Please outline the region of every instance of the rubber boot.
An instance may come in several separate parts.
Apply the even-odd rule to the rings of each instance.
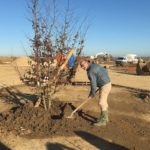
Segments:
[[[108,120],[108,111],[102,111],[101,115],[97,122],[93,124],[96,126],[105,126],[107,124]]]

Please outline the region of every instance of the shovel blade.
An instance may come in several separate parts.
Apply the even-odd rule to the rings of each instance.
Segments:
[[[74,119],[74,116],[72,115],[68,116],[65,118],[70,119]]]

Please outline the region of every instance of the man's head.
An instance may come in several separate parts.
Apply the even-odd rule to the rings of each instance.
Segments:
[[[87,70],[89,66],[89,62],[86,60],[81,60],[80,65],[82,69]]]

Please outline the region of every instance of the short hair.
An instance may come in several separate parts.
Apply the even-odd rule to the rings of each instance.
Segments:
[[[80,60],[80,64],[81,66],[83,61],[84,62],[90,63],[90,60],[89,60],[85,58],[84,58]]]

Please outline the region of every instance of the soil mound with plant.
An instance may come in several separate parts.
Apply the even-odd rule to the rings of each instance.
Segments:
[[[68,119],[67,116],[71,114],[71,113],[75,108],[72,103],[61,102],[57,101],[53,101],[51,108],[48,112],[44,108],[40,107],[37,108],[33,107],[32,103],[27,103],[21,106],[14,108],[8,112],[4,112],[0,114],[0,131],[3,135],[7,135],[11,133],[28,138],[37,138],[58,137],[63,136],[61,137],[75,136],[79,136],[88,141],[92,143],[101,143],[106,149],[125,150],[129,148],[130,149],[146,149],[149,142],[149,122],[143,122],[139,119],[126,116],[122,117],[121,115],[117,114],[112,116],[110,113],[110,120],[107,126],[101,127],[96,127],[92,124],[96,121],[96,118],[100,115],[92,111],[83,111],[81,110],[75,113],[74,119]],[[144,144],[140,144],[141,138],[145,138]],[[110,142],[102,139],[109,136]],[[123,145],[125,146],[120,146],[120,144]],[[134,144],[134,148],[133,147]]]
[[[24,105],[13,109],[8,112],[3,112],[5,113],[0,114],[0,128],[1,132],[5,131],[6,132],[11,132],[17,135],[21,135],[40,136],[64,135],[72,135],[75,130],[82,129],[90,129],[91,127],[92,120],[84,119],[85,114],[81,111],[75,114],[75,118],[73,119],[68,119],[67,116],[71,114],[71,112],[76,108],[71,104],[69,103],[55,102],[52,105],[51,109],[46,111],[45,109],[40,107],[36,108],[27,103],[27,104]]]

